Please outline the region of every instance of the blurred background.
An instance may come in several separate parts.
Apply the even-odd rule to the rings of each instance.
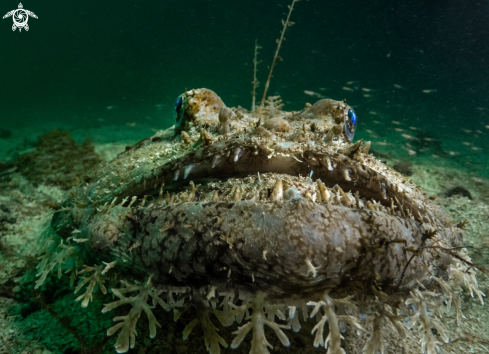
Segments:
[[[173,100],[186,89],[205,87],[215,90],[228,106],[251,107],[254,44],[256,39],[260,46],[258,74],[260,99],[282,26],[280,20],[286,18],[290,1],[266,0],[232,1],[217,0],[147,1],[50,1],[29,0],[22,5],[40,18],[29,18],[29,32],[12,31],[12,18],[0,20],[0,128],[9,130],[27,127],[59,126],[74,129],[119,125],[140,126],[154,129],[167,128],[173,124]],[[299,110],[321,98],[345,99],[356,110],[360,120],[357,136],[378,142],[378,149],[392,150],[395,144],[406,157],[438,156],[455,159],[473,169],[486,169],[489,125],[488,79],[489,75],[489,2],[476,0],[346,1],[303,0],[296,3],[291,18],[295,25],[287,29],[280,54],[269,89],[269,95],[280,95],[285,103],[284,110]],[[18,7],[18,2],[2,1],[0,8],[2,15]]]

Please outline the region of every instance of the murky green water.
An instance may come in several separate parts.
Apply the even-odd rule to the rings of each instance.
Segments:
[[[251,107],[254,44],[256,39],[261,47],[258,59],[259,100],[272,61],[289,1],[266,0],[236,1],[211,0],[175,1],[115,1],[103,2],[90,0],[81,2],[24,2],[23,8],[33,12],[38,18],[28,17],[29,30],[12,31],[13,19],[8,17],[0,21],[0,176],[22,155],[35,150],[37,137],[53,129],[66,129],[77,142],[90,138],[104,160],[109,160],[125,147],[173,125],[173,100],[186,89],[206,87],[216,91],[229,107]],[[287,29],[270,85],[268,95],[280,95],[287,111],[299,109],[322,98],[345,99],[357,111],[359,122],[356,139],[371,140],[374,154],[392,166],[401,164],[414,181],[437,197],[454,219],[469,220],[468,238],[477,249],[471,253],[474,259],[487,267],[489,183],[489,45],[489,3],[485,1],[352,1],[302,0],[296,4],[290,19],[296,24]],[[22,215],[32,216],[22,205],[33,204],[42,215],[46,214],[43,195],[51,193],[19,176],[12,181],[1,180],[0,203],[16,205],[17,223],[5,224],[1,230],[4,239],[38,231],[42,221],[32,230],[20,225]],[[28,306],[28,298],[19,298],[13,290],[20,274],[11,271],[0,283],[0,298],[15,300],[19,307]],[[462,186],[472,194],[473,200],[463,202],[446,199],[448,190]],[[31,338],[56,353],[60,339]],[[472,333],[482,333],[489,320],[485,309],[476,328]],[[18,9],[18,3],[5,1],[0,4],[0,13]],[[12,316],[48,316],[34,308]],[[6,267],[13,256],[0,249]],[[484,345],[487,336],[466,343]],[[487,293],[487,282],[482,289]]]

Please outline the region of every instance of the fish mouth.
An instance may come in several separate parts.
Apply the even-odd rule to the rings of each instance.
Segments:
[[[168,232],[163,240],[181,239],[194,227],[192,242],[200,244],[194,254],[191,245],[180,249],[177,259],[157,260],[157,267],[147,263],[141,253],[140,267],[145,271],[151,269],[162,283],[178,286],[189,283],[203,286],[211,281],[223,289],[231,283],[237,286],[244,282],[253,290],[266,289],[271,298],[289,297],[290,292],[313,295],[320,290],[332,289],[336,292],[344,292],[359,284],[362,279],[374,279],[369,269],[377,269],[376,282],[386,291],[404,293],[415,279],[420,278],[425,271],[419,264],[421,258],[412,261],[409,271],[403,272],[411,254],[405,251],[405,247],[419,247],[425,231],[434,228],[444,230],[446,223],[426,197],[399,173],[389,168],[367,153],[361,142],[333,151],[323,145],[297,152],[297,145],[280,142],[267,146],[249,138],[233,138],[201,146],[153,169],[125,186],[125,192],[116,195],[124,200],[113,212],[122,213],[134,230],[159,230],[148,238],[145,231],[140,235],[136,232],[123,247],[113,241],[97,231],[108,223],[102,214],[93,218],[91,244],[94,252],[112,252],[112,248],[127,249],[129,244],[150,242],[163,232]],[[255,235],[253,223],[267,215],[267,223],[275,226]],[[303,246],[299,247],[287,238],[294,233]],[[335,223],[329,230],[321,226],[329,213],[328,222]],[[231,229],[237,244],[226,244]],[[234,269],[231,278],[222,275],[224,268]],[[291,264],[274,264],[286,258]],[[359,258],[368,263],[358,267]],[[291,222],[294,217],[300,218],[300,223]],[[318,276],[309,273],[319,268]],[[281,246],[269,248],[268,243]],[[341,242],[340,252],[335,242]],[[192,258],[192,270],[187,263]],[[148,229],[140,225],[152,225]],[[132,208],[130,214],[125,207]]]
[[[160,165],[154,164],[151,170],[143,171],[121,187],[98,200],[98,205],[109,202],[115,196],[130,204],[131,198],[164,197],[167,201],[192,202],[240,201],[252,199],[258,202],[275,202],[285,199],[303,197],[325,203],[359,209],[368,209],[418,221],[436,223],[437,218],[430,210],[430,202],[408,179],[369,155],[370,142],[359,141],[352,143],[358,119],[354,110],[343,101],[323,99],[299,112],[276,112],[274,117],[263,120],[261,116],[236,109],[230,110],[213,91],[206,89],[186,91],[175,101],[176,125],[171,130],[173,144],[183,144],[173,149],[164,150],[180,155],[163,157]],[[135,145],[130,151],[134,152],[141,147],[159,143],[161,137],[155,136]],[[229,188],[233,188],[233,194],[229,196]],[[200,130],[200,139],[195,139]],[[262,193],[265,187],[269,193]]]
[[[435,218],[421,200],[421,195],[415,191],[414,185],[403,176],[379,162],[368,153],[368,146],[359,141],[348,148],[334,152],[323,149],[311,149],[298,152],[294,144],[284,143],[268,146],[258,144],[252,139],[241,139],[237,138],[198,148],[155,169],[145,176],[143,184],[139,179],[126,188],[127,193],[119,195],[124,198],[150,196],[162,198],[165,193],[167,201],[181,202],[190,201],[195,202],[238,201],[252,199],[258,202],[276,202],[293,198],[307,198],[315,201],[352,208],[380,211],[396,216],[413,219],[419,222],[434,222]],[[363,158],[352,158],[356,154],[363,154]],[[368,167],[375,161],[377,168]],[[237,187],[242,189],[236,192]]]

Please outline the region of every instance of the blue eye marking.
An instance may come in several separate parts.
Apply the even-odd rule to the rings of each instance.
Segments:
[[[345,117],[345,130],[347,138],[352,142],[355,134],[357,122],[357,116],[354,110],[350,108],[349,108],[347,113]]]
[[[351,109],[349,109],[348,113],[348,117],[352,123],[353,124],[357,123],[356,122],[357,117],[355,112]]]

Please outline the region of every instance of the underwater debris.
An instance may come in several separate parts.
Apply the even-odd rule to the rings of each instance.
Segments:
[[[406,176],[411,176],[413,173],[413,168],[412,170],[413,165],[411,161],[397,161],[392,167],[397,171],[405,175]]]
[[[253,63],[254,71],[252,85],[253,85],[252,96],[252,102],[251,111],[254,111],[256,108],[256,90],[259,86],[259,82],[257,78],[257,71],[258,71],[257,66],[260,62],[262,62],[257,60],[258,56],[258,50],[262,48],[263,47],[259,46],[257,40],[255,40],[255,46]]]
[[[446,194],[447,197],[450,197],[458,195],[464,197],[468,198],[471,200],[473,199],[471,193],[465,188],[461,186],[457,186],[448,190]]]
[[[294,7],[294,4],[301,0],[293,0],[290,6],[288,6],[289,12],[285,21],[283,19],[282,22],[283,28],[279,39],[277,39],[277,48],[272,62],[267,80],[265,84],[264,92],[261,100],[260,107],[264,107],[267,92],[270,82],[275,64],[277,60],[282,61],[283,59],[278,56],[279,51],[283,40],[285,39],[284,36],[286,29],[294,24],[294,22],[290,21],[290,17]]]
[[[433,134],[429,132],[420,130],[416,130],[415,136],[409,140],[409,147],[418,154],[421,155],[433,154],[440,157],[445,157],[449,156],[449,153],[443,149],[441,140],[433,136]]]
[[[21,155],[15,163],[18,168],[19,172],[35,183],[57,186],[66,190],[81,182],[87,172],[98,166],[103,161],[95,151],[91,141],[87,139],[80,146],[73,140],[68,131],[54,130],[38,137],[38,142],[35,151]]]

